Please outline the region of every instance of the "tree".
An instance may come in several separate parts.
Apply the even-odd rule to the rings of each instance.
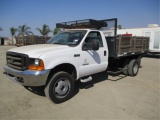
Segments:
[[[48,36],[48,33],[51,32],[51,31],[48,25],[44,24],[42,27],[42,29],[38,28],[35,29],[39,31],[41,35],[46,36]]]
[[[11,26],[10,31],[12,38],[12,46],[13,44],[13,39],[15,36],[16,31],[17,33],[17,29],[13,27],[12,28]]]
[[[2,31],[3,30],[0,26],[0,31]]]
[[[29,35],[33,35],[33,33],[29,30],[32,28],[25,26],[27,25],[21,25],[23,26],[19,26],[17,30],[19,33],[18,35],[23,35],[21,36]]]
[[[23,26],[19,26],[17,30],[19,33],[18,35],[22,35],[23,39],[24,46],[26,43],[26,41],[24,41],[24,36],[27,35],[33,35],[33,33],[29,30],[32,28],[25,26],[27,25],[21,25]]]
[[[118,29],[122,29],[122,26],[120,25],[118,25]]]
[[[0,26],[0,31],[2,31],[3,30]]]
[[[101,27],[100,30],[103,30],[105,28]]]
[[[59,28],[55,28],[53,31],[53,35],[55,35],[60,31],[61,31]]]

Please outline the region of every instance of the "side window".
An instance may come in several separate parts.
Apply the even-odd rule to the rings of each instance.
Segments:
[[[86,43],[92,43],[90,42],[94,39],[97,39],[99,42],[99,47],[103,47],[103,45],[102,38],[100,33],[95,31],[91,31],[93,32],[90,32],[87,36],[85,40]]]

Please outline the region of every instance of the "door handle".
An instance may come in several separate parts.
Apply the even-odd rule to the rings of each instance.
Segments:
[[[106,51],[104,51],[104,56],[106,56]]]

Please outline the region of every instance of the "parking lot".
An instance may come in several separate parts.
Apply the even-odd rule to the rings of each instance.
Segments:
[[[26,88],[14,82],[9,80],[3,73],[3,67],[6,63],[5,59],[5,52],[9,49],[14,47],[12,46],[0,46],[0,120],[11,119],[41,119],[45,120],[49,119],[68,120],[160,120],[160,59],[157,57],[144,57],[142,60],[138,75],[135,77],[129,77],[121,75],[115,77],[109,76],[105,73],[100,73],[93,76],[93,81],[88,83],[84,83],[76,82],[76,88],[74,96],[69,100],[63,103],[59,104],[55,104],[48,100],[45,96],[43,91],[43,87],[33,88]]]

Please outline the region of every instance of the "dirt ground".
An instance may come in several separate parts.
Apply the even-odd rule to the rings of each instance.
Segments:
[[[121,75],[115,77],[109,76],[105,73],[101,73],[93,76],[93,81],[88,83],[84,83],[76,82],[76,86],[75,95],[69,100],[63,103],[59,104],[55,104],[48,100],[45,96],[42,87],[36,88],[26,88],[8,79],[3,73],[3,67],[6,63],[5,59],[5,52],[9,49],[14,47],[12,46],[0,46],[0,120],[33,119],[39,119],[46,120],[50,119],[55,120],[160,120],[160,59],[156,57],[144,57],[142,60],[142,65],[137,76],[135,77],[128,77]]]

